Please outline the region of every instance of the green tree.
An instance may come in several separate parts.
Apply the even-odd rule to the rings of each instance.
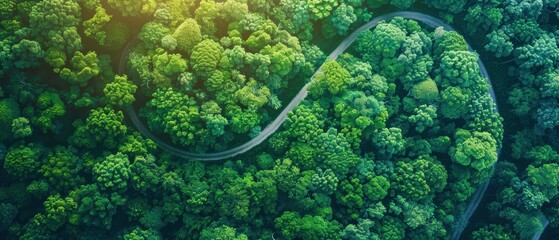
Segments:
[[[193,48],[191,58],[191,65],[196,74],[201,77],[209,77],[216,69],[219,60],[220,60],[223,50],[223,49],[217,42],[208,39],[203,41],[199,43]]]
[[[72,189],[86,182],[85,181],[84,177],[80,176],[82,167],[80,163],[82,159],[77,155],[78,151],[74,148],[57,146],[51,153],[49,153],[46,159],[38,171],[39,171],[48,184],[51,187],[60,192],[64,192]]]
[[[193,48],[200,42],[202,41],[202,37],[200,27],[196,21],[196,20],[188,18],[176,28],[172,36],[176,39],[177,43],[177,48],[182,51],[188,54],[192,52]]]
[[[408,117],[408,121],[413,125],[415,125],[415,130],[419,132],[420,133],[424,131],[428,128],[433,126],[435,123],[437,117],[436,108],[434,105],[420,105],[419,107],[415,108],[412,115]]]
[[[462,117],[466,110],[468,101],[470,97],[466,89],[462,89],[458,87],[447,87],[441,94],[441,104],[440,109],[442,116],[451,119],[456,119]]]
[[[135,101],[134,95],[136,91],[137,87],[134,83],[128,80],[126,75],[121,76],[115,75],[113,82],[107,84],[103,90],[103,91],[108,99],[109,103],[115,106],[126,107]]]
[[[111,20],[112,16],[106,13],[106,9],[99,5],[95,10],[95,15],[90,19],[82,23],[84,30],[85,35],[97,41],[101,45],[105,45],[105,40],[107,37],[107,33],[101,29]]]
[[[322,95],[327,91],[332,95],[336,95],[348,88],[348,82],[351,78],[350,74],[347,70],[343,68],[335,61],[327,61],[321,68],[322,71],[318,74],[317,74],[313,80],[313,84],[309,88],[309,92],[313,97],[317,98]]]
[[[62,226],[69,221],[69,219],[73,217],[77,208],[77,205],[73,198],[70,197],[62,198],[59,193],[48,197],[44,204],[46,219],[46,224],[51,230],[56,231]]]
[[[288,211],[283,213],[281,216],[275,219],[275,225],[280,231],[285,238],[292,239],[296,238],[309,239],[333,239],[337,238],[341,227],[339,223],[335,221],[329,221],[319,216],[314,216],[306,215],[302,217],[297,213]]]
[[[70,60],[72,69],[68,68],[63,68],[59,73],[61,78],[71,83],[77,84],[82,87],[87,85],[88,81],[100,73],[99,60],[95,52],[89,52],[85,55],[81,52],[75,52],[74,57]]]
[[[405,148],[405,139],[403,139],[401,129],[397,128],[385,128],[375,132],[372,139],[373,144],[377,149],[380,155],[385,156],[388,158],[395,154],[400,154]]]
[[[14,119],[12,123],[12,133],[15,138],[23,138],[31,135],[32,134],[32,130],[28,119],[24,117],[20,117],[15,119]]]
[[[116,191],[121,190],[126,190],[130,176],[130,164],[129,160],[127,156],[121,153],[116,154],[107,156],[104,160],[95,164],[93,168],[93,176],[96,181],[101,189]]]
[[[416,84],[412,87],[411,93],[413,97],[421,101],[426,102],[433,102],[433,101],[438,99],[439,97],[439,91],[437,86],[435,82],[431,79],[426,80]]]
[[[118,206],[123,206],[126,201],[124,198],[116,193],[106,194],[108,193],[101,193],[96,185],[91,184],[87,185],[83,185],[69,193],[69,197],[73,198],[77,205],[76,217],[70,219],[70,224],[83,224],[86,226],[92,226],[110,229],[112,225],[112,217],[116,214]]]
[[[23,144],[19,145],[14,145],[10,147],[5,157],[4,162],[4,168],[8,174],[17,178],[23,180],[35,177],[37,171],[40,164],[40,159],[43,151],[40,146],[33,144],[28,144],[26,145]]]
[[[123,124],[124,114],[120,111],[115,111],[108,107],[104,107],[91,110],[84,124],[81,120],[74,123],[76,127],[74,134],[71,138],[71,142],[75,145],[90,148],[94,148],[99,143],[108,148],[116,148],[118,143],[127,131],[127,127]]]
[[[320,20],[324,19],[329,16],[333,9],[338,5],[338,1],[336,0],[329,0],[325,1],[317,0],[311,0],[309,1],[308,2],[308,7],[310,14],[311,20]]]
[[[29,25],[33,33],[37,35],[40,39],[48,47],[53,47],[60,48],[69,54],[82,48],[81,39],[77,31],[77,26],[81,20],[81,9],[76,0],[48,0],[39,2],[32,7],[29,13]]]
[[[456,145],[450,148],[450,155],[452,160],[464,166],[469,166],[480,171],[490,168],[497,160],[497,145],[495,140],[488,132],[471,132],[462,129],[458,129],[455,136],[456,140]]]
[[[221,225],[223,226],[208,229],[204,229],[201,234],[200,239],[205,240],[246,240],[249,238],[244,234],[237,234],[236,229],[225,225]]]

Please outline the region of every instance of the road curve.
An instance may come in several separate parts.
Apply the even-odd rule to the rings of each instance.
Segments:
[[[307,90],[309,86],[319,70],[317,70],[313,75],[310,82],[305,85],[284,109],[273,122],[272,122],[256,137],[241,145],[221,152],[211,153],[196,153],[183,150],[169,144],[156,137],[140,120],[134,108],[130,106],[126,110],[133,124],[144,137],[150,138],[162,149],[178,157],[202,161],[215,161],[233,157],[246,152],[265,141],[270,136],[277,131],[286,119],[289,112],[293,110],[307,95]],[[440,26],[449,31],[456,31],[451,26],[432,16],[415,12],[399,11],[379,16],[358,28],[342,41],[338,47],[329,55],[328,59],[335,60],[356,40],[360,33],[376,26],[382,21],[390,20],[395,17],[401,17],[416,20],[434,28]],[[119,64],[119,74],[125,74],[127,57],[132,47],[139,40],[135,39],[129,42],[123,51]],[[481,60],[478,61],[482,76],[488,79],[488,74],[486,69]],[[490,86],[490,93],[493,99],[495,99],[493,88]],[[469,44],[468,44],[469,50],[474,51]]]
[[[225,151],[214,153],[196,153],[183,150],[169,144],[156,137],[140,120],[134,108],[130,106],[126,110],[133,124],[144,137],[152,139],[160,148],[178,157],[202,161],[215,161],[233,157],[246,152],[261,143],[274,133],[276,132],[286,119],[289,112],[293,110],[307,95],[307,90],[315,76],[320,72],[320,67],[312,76],[310,82],[305,85],[278,116],[275,120],[268,125],[258,136],[239,146]],[[448,31],[456,31],[453,27],[439,19],[429,15],[417,12],[405,11],[396,12],[385,14],[375,18],[354,31],[342,41],[339,45],[328,57],[329,60],[336,60],[357,38],[361,32],[368,30],[376,26],[382,21],[387,21],[397,17],[402,17],[408,19],[412,19],[423,23],[433,28],[442,27]],[[485,181],[478,189],[472,198],[470,203],[456,225],[452,235],[453,240],[459,239],[469,220],[480,203],[489,184],[489,181]],[[488,72],[481,59],[478,59],[478,64],[480,68],[480,74],[488,81],[489,87],[489,92],[494,102],[495,112],[498,112],[498,108],[494,90],[490,81]],[[137,43],[139,39],[135,39],[129,42],[123,51],[119,64],[119,74],[125,74],[126,59],[133,45]],[[468,50],[474,52],[474,50],[468,42]]]

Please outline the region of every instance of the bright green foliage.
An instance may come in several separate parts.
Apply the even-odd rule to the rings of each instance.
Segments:
[[[285,122],[285,124],[289,129],[289,135],[300,140],[304,142],[315,136],[319,134],[324,123],[321,119],[314,114],[311,109],[305,106],[297,106],[293,111],[288,114],[288,118]]]
[[[157,6],[157,1],[153,0],[108,0],[109,5],[114,9],[119,11],[124,16],[134,16],[151,14],[156,10]]]
[[[72,218],[74,213],[77,208],[77,205],[74,199],[70,197],[62,198],[59,193],[48,197],[44,204],[45,210],[46,224],[48,228],[54,231],[58,229],[62,226]]]
[[[4,168],[6,172],[10,175],[22,180],[34,177],[36,175],[37,169],[40,163],[40,157],[42,154],[42,149],[38,146],[33,144],[23,145],[24,144],[17,146],[15,145],[11,147],[5,157],[4,164]]]
[[[53,70],[55,73],[59,73],[61,68],[66,64],[67,59],[66,54],[62,51],[54,47],[52,47],[47,50],[45,54],[44,59],[48,64],[54,68]]]
[[[331,194],[335,192],[337,188],[338,184],[338,179],[335,175],[333,171],[329,169],[322,171],[322,169],[318,169],[318,171],[312,176],[312,180],[313,188],[317,190],[316,191],[325,193],[326,194]]]
[[[152,229],[144,230],[140,227],[136,227],[135,229],[130,232],[124,235],[123,238],[125,240],[161,240],[162,238],[160,235],[160,233]]]
[[[201,108],[200,117],[206,124],[206,126],[212,135],[219,136],[223,135],[225,132],[225,128],[228,124],[228,120],[221,115],[222,110],[217,103],[213,101],[210,101],[203,104]]]
[[[142,28],[139,34],[138,33],[138,38],[143,41],[143,42],[148,48],[153,49],[159,47],[164,36],[171,34],[171,30],[167,27],[160,23],[154,22],[147,22]]]
[[[411,93],[413,97],[421,101],[426,102],[433,102],[433,101],[438,99],[439,95],[439,91],[437,86],[435,82],[431,79],[426,80],[416,84],[412,87]]]
[[[12,99],[9,98],[7,99],[0,100],[0,140],[3,140],[9,137],[12,129],[12,124],[14,120],[20,116],[20,110],[18,104]]]
[[[290,239],[298,238],[305,239],[332,239],[336,238],[341,227],[336,221],[329,221],[319,216],[314,216],[306,215],[302,218],[298,213],[292,212],[284,212],[281,216],[275,219],[275,225],[281,232],[284,237]]]
[[[201,1],[199,7],[195,11],[195,19],[200,26],[205,26],[201,29],[203,34],[211,35],[215,35],[216,28],[217,28],[215,21],[218,16],[219,12],[221,6],[217,4],[212,0],[205,0]]]
[[[270,34],[263,30],[259,30],[254,32],[246,39],[247,40],[243,43],[249,51],[256,51],[265,47],[269,45],[272,41]]]
[[[226,113],[226,116],[231,118],[230,124],[233,131],[237,133],[245,133],[254,127],[260,122],[261,116],[257,114],[257,112],[253,110],[248,109],[244,110],[239,107],[235,107],[230,111]]]
[[[105,40],[108,34],[101,29],[111,20],[112,16],[106,13],[106,11],[101,5],[95,9],[95,14],[92,18],[88,20],[83,22],[84,32],[86,36],[94,39],[101,45],[105,45]]]
[[[9,203],[0,203],[0,231],[4,231],[8,229],[8,228],[12,223],[13,219],[14,220],[18,213],[18,208],[15,206]]]
[[[386,157],[390,158],[392,155],[401,153],[405,148],[405,139],[403,139],[401,129],[397,128],[386,128],[375,132],[372,139],[373,144],[377,149],[379,154]]]
[[[442,58],[443,53],[450,51],[468,51],[467,44],[463,36],[462,36],[456,32],[447,31],[440,27],[436,29],[433,35],[434,42],[433,47],[433,56],[438,59]]]
[[[309,93],[314,97],[318,97],[324,94],[325,90],[326,91],[333,95],[336,95],[346,89],[351,77],[350,73],[345,69],[340,66],[337,62],[333,61],[327,61],[321,68],[321,72],[315,76],[313,84],[309,88]]]
[[[292,35],[303,31],[308,31],[312,29],[312,25],[310,21],[311,15],[308,8],[308,1],[300,0],[280,0],[280,4],[278,8],[275,8],[274,14]],[[281,9],[281,11],[278,10]]]
[[[186,19],[182,24],[177,27],[172,36],[176,39],[177,43],[177,49],[186,53],[190,53],[197,44],[202,41],[202,37],[200,27],[197,22],[193,19]]]
[[[358,38],[356,47],[356,51],[361,54],[363,60],[367,61],[373,68],[373,70],[380,72],[385,77],[390,79],[399,77],[403,70],[403,65],[397,58],[400,52],[402,46],[406,38],[406,32],[394,24],[388,23],[381,23],[372,31],[364,31]]]
[[[507,228],[502,225],[491,224],[483,227],[473,232],[472,237],[475,240],[511,240],[516,239],[516,236]]]
[[[209,77],[216,69],[218,61],[220,60],[223,49],[218,43],[212,40],[205,40],[195,45],[191,57],[191,65],[193,69],[198,76],[205,77]]]
[[[457,86],[466,88],[475,86],[480,83],[479,79],[481,78],[477,62],[479,58],[477,54],[467,51],[446,51],[441,55],[440,76],[437,77],[437,81],[441,82],[443,86],[447,87],[450,86]]]
[[[257,83],[254,79],[251,79],[245,86],[237,91],[234,96],[238,102],[246,107],[251,110],[257,110],[261,108],[268,103],[269,99],[271,95],[269,88],[262,84]]]
[[[186,145],[194,143],[196,131],[196,127],[195,127],[199,120],[199,109],[194,100],[188,96],[171,88],[159,88],[153,95],[153,99],[149,101],[146,107],[149,109],[147,117],[150,129],[157,132],[163,132],[169,135],[174,142]]]
[[[32,134],[32,130],[28,119],[24,117],[20,117],[15,119],[14,119],[12,123],[12,133],[14,138],[23,138],[31,135]]]
[[[49,91],[45,91],[38,96],[37,103],[37,107],[38,113],[31,120],[32,123],[37,126],[42,130],[40,131],[46,132],[50,130],[54,131],[61,126],[57,126],[55,120],[59,117],[63,116],[66,112],[66,108],[58,93]]]
[[[441,94],[441,104],[440,109],[442,116],[451,119],[456,119],[462,117],[466,109],[469,98],[470,97],[467,91],[463,90],[458,87],[447,87]]]
[[[543,191],[546,196],[549,197],[555,196],[558,192],[559,182],[559,166],[556,162],[551,164],[544,164],[541,166],[535,167],[531,165],[526,169],[527,176],[531,183],[539,187],[539,189]]]
[[[130,176],[129,160],[127,156],[121,153],[116,154],[107,156],[104,160],[95,164],[93,168],[93,176],[96,181],[101,188],[101,189],[108,190],[116,191],[121,190],[126,190]]]
[[[469,166],[480,171],[490,168],[497,160],[497,147],[495,139],[487,132],[470,132],[466,130],[460,129],[456,133],[456,145],[450,148],[450,155],[452,160],[464,166]]]
[[[107,84],[103,90],[103,91],[108,99],[109,103],[115,106],[126,107],[135,101],[134,95],[136,91],[137,87],[133,82],[129,81],[126,75],[121,76],[115,75],[113,82]]]
[[[384,199],[387,195],[388,194],[388,190],[390,187],[390,183],[386,177],[382,176],[376,176],[374,177],[370,176],[369,175],[367,183],[363,185],[363,191],[366,197],[372,201],[380,201]]]
[[[432,127],[435,123],[437,116],[436,112],[437,110],[434,105],[421,105],[417,108],[415,108],[412,115],[408,117],[408,121],[413,125],[415,126],[415,130],[421,133],[422,132],[426,130],[427,128]]]
[[[408,199],[418,201],[426,198],[431,192],[431,188],[429,184],[429,180],[425,173],[426,169],[429,165],[427,161],[423,159],[413,161],[400,161],[395,164],[395,168],[394,173],[391,177],[394,184],[391,185],[391,188],[395,189],[397,192]]]
[[[327,132],[321,133],[311,144],[317,151],[315,157],[317,161],[322,162],[327,167],[333,170],[337,177],[340,178],[348,173],[351,167],[355,165],[359,161],[359,157],[351,151],[351,146],[342,134],[338,133],[336,129],[330,128]]]
[[[292,48],[287,46],[282,43],[279,43],[271,47],[266,45],[259,53],[270,56],[270,66],[269,68],[271,73],[279,75],[281,77],[285,76],[291,72],[293,67],[293,63],[295,60],[295,53]]]
[[[338,4],[338,0],[325,0],[327,1],[319,0],[310,0],[308,1],[307,1],[310,14],[311,20],[320,20],[325,18],[329,16],[330,14]]]
[[[127,127],[123,124],[124,114],[120,111],[115,111],[108,107],[103,108],[99,108],[91,110],[89,115],[84,123],[80,122],[75,123],[76,127],[76,130],[71,140],[76,146],[81,146],[89,148],[93,148],[99,143],[108,148],[116,148],[119,140],[123,137],[127,130]]]
[[[180,75],[187,71],[187,61],[179,54],[171,54],[162,48],[158,48],[153,51],[151,55],[143,55],[132,53],[130,57],[130,62],[133,68],[138,74],[143,83],[148,85],[154,83],[158,86],[162,86],[166,87],[172,85]]]
[[[203,240],[248,240],[248,237],[244,234],[240,234],[236,233],[236,229],[225,225],[222,225],[222,226],[209,229],[204,229],[201,234],[200,239]]]
[[[102,227],[108,229],[111,227],[112,222],[112,218],[116,213],[118,207],[124,205],[125,199],[121,196],[115,193],[109,194],[105,193],[101,193],[96,185],[90,184],[92,185],[83,185],[69,193],[69,197],[73,198],[77,204],[77,217],[69,219],[71,224],[83,224],[90,226]]]
[[[181,73],[185,72],[187,67],[187,61],[183,59],[180,54],[170,54],[158,47],[152,57],[153,68],[154,72],[152,74],[153,79],[151,80],[157,85],[165,86],[170,85],[171,79],[175,77]]]
[[[99,60],[95,52],[89,52],[85,55],[81,52],[76,52],[74,56],[71,60],[72,69],[68,68],[63,68],[59,73],[61,78],[70,82],[70,83],[77,84],[83,87],[87,84],[90,79],[96,76],[100,73]]]
[[[81,159],[77,155],[77,150],[72,148],[58,146],[49,154],[44,163],[39,170],[39,172],[50,186],[58,191],[63,192],[74,188],[84,183],[85,179],[79,174],[82,167],[80,163]]]

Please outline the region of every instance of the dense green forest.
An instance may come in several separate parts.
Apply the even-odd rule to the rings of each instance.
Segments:
[[[0,0],[0,239],[349,239],[353,240],[446,239],[504,240],[550,238],[559,235],[559,0],[100,0]],[[203,158],[221,152],[220,158]]]

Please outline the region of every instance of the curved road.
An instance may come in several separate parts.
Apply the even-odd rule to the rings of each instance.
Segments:
[[[129,106],[126,111],[135,127],[146,137],[151,139],[162,149],[176,156],[184,158],[202,161],[212,161],[230,158],[248,151],[261,143],[278,130],[286,119],[289,112],[293,110],[307,95],[307,90],[315,76],[320,72],[320,67],[313,75],[310,82],[305,85],[278,116],[275,120],[262,130],[261,134],[247,142],[237,147],[225,151],[214,153],[195,153],[183,150],[173,146],[157,138],[140,120],[134,108]],[[441,27],[448,31],[456,31],[453,27],[437,18],[422,13],[405,11],[400,11],[382,15],[361,26],[344,39],[340,44],[328,57],[329,60],[335,60],[356,40],[360,33],[376,26],[382,21],[387,21],[397,17],[416,20],[434,28]],[[458,221],[452,235],[452,240],[459,239],[469,220],[481,201],[485,192],[490,184],[488,180],[479,187],[465,211]],[[481,75],[488,81],[490,87],[489,92],[495,104],[494,111],[498,111],[494,90],[489,79],[489,75],[486,68],[480,58],[478,61]],[[119,65],[119,74],[124,74],[127,57],[131,47],[139,40],[135,39],[126,46],[121,57]],[[468,44],[469,51],[474,51],[472,47]]]
[[[289,112],[293,110],[307,95],[307,89],[316,75],[321,70],[317,70],[313,75],[310,82],[305,85],[278,116],[275,120],[268,125],[258,136],[239,146],[225,151],[213,153],[196,153],[183,150],[173,146],[159,139],[142,123],[133,107],[128,107],[126,111],[135,127],[146,137],[151,139],[164,150],[179,157],[203,161],[215,161],[233,157],[246,152],[263,142],[276,131],[283,123],[286,119]],[[432,16],[415,12],[400,11],[383,15],[375,18],[357,29],[342,41],[338,47],[329,55],[328,59],[335,60],[356,40],[360,33],[376,26],[379,22],[390,20],[395,17],[400,17],[417,20],[433,28],[440,26],[449,31],[456,31],[451,26]],[[139,40],[135,39],[127,44],[124,50],[119,63],[119,74],[124,74],[127,56],[132,46]],[[487,79],[489,78],[487,71],[481,60],[478,61],[481,71],[481,75]],[[490,93],[493,99],[495,99],[493,89],[490,83]],[[470,51],[474,51],[469,44],[468,44]]]

